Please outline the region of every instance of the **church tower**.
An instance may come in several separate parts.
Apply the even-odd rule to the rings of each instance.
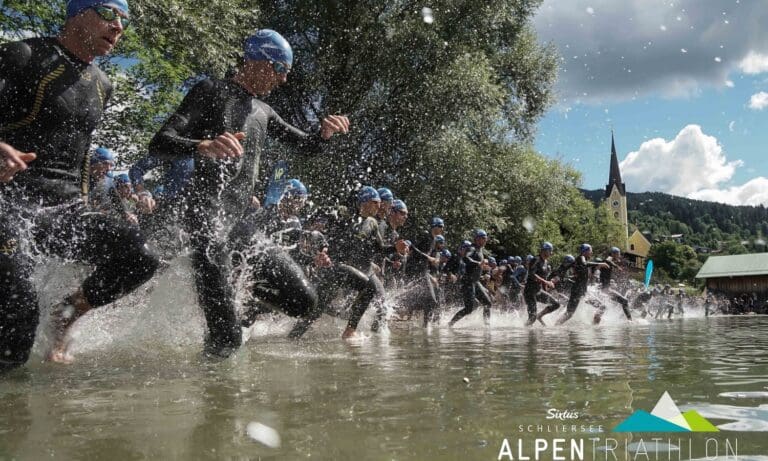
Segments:
[[[628,232],[628,221],[627,204],[625,184],[621,180],[619,165],[614,140],[613,131],[612,133],[611,156],[609,181],[605,189],[605,199],[607,202],[612,216],[620,222],[624,230],[624,242],[622,242],[622,251],[627,250],[628,241],[629,237]]]

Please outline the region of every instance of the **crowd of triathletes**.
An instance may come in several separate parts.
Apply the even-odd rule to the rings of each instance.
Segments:
[[[272,199],[252,197],[248,213],[254,217],[243,238],[263,237],[285,248],[312,283],[333,292],[327,280],[349,282],[349,275],[340,279],[332,268],[335,262],[358,270],[349,286],[365,294],[367,286],[375,295],[369,300],[378,310],[372,327],[375,331],[386,317],[384,304],[377,297],[396,298],[397,317],[410,318],[418,311],[423,311],[423,326],[438,322],[446,306],[465,305],[449,320],[452,325],[482,304],[484,320],[489,321],[492,305],[503,311],[525,316],[527,325],[538,322],[545,325],[545,316],[566,305],[565,313],[556,321],[563,324],[575,313],[582,299],[595,308],[593,323],[598,324],[611,301],[631,320],[633,311],[642,317],[667,318],[684,313],[685,307],[699,304],[706,314],[732,311],[725,298],[709,296],[705,298],[688,296],[683,290],[659,285],[647,288],[620,273],[627,269],[618,247],[610,248],[604,257],[593,259],[592,245],[585,243],[576,249],[578,256],[565,255],[556,267],[550,262],[555,246],[543,241],[536,255],[495,257],[486,250],[487,231],[475,229],[469,239],[460,241],[452,253],[445,236],[445,220],[433,216],[421,235],[401,236],[400,232],[408,217],[408,206],[386,187],[362,186],[356,194],[357,214],[342,206],[331,209],[313,208],[308,205],[308,189],[298,178],[278,182],[283,192]],[[153,227],[169,225],[185,206],[183,189],[194,172],[194,161],[166,162],[149,155],[136,162],[126,173],[112,175],[115,157],[111,150],[101,147],[93,154],[91,162],[91,200],[94,208],[119,215],[135,224]],[[319,312],[353,318],[349,326],[354,329],[369,303],[352,310],[335,307],[329,296]],[[250,326],[260,315],[272,312],[268,306],[253,298],[241,319],[241,325]],[[166,171],[151,193],[145,188],[144,175],[161,165]],[[294,337],[301,336],[318,314],[304,315],[290,334]],[[335,239],[347,249],[336,254],[330,250]],[[596,281],[599,288],[593,296],[586,289],[590,280]],[[349,239],[344,225],[354,232],[354,240]]]

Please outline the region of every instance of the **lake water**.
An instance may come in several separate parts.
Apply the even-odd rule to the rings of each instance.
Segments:
[[[686,312],[687,318],[626,324],[618,307],[609,311],[602,326],[589,325],[592,308],[583,304],[573,321],[562,327],[525,329],[517,316],[494,314],[490,330],[485,328],[479,311],[452,329],[444,326],[425,331],[415,322],[393,321],[390,332],[350,344],[341,341],[342,320],[323,318],[301,343],[284,339],[292,321],[285,319],[255,325],[251,338],[231,360],[215,363],[200,357],[203,324],[186,279],[176,284],[161,280],[113,308],[102,309],[83,319],[76,329],[72,349],[77,362],[68,366],[42,363],[39,347],[27,367],[0,377],[0,459],[100,459],[425,460],[497,460],[506,438],[515,455],[500,459],[518,459],[518,443],[532,460],[535,440],[600,438],[598,443],[587,442],[583,459],[625,459],[625,449],[632,459],[713,459],[768,460],[768,317],[703,317],[700,312]],[[683,411],[694,409],[722,430],[713,434],[664,434],[649,448],[647,435],[610,432],[615,426],[639,408],[650,412],[666,390]],[[737,443],[738,458],[726,457],[725,444]],[[566,420],[547,419],[550,410],[557,410]],[[563,425],[577,425],[576,431],[553,432]],[[650,454],[632,458],[640,445]],[[557,459],[551,451],[540,454],[542,460]]]

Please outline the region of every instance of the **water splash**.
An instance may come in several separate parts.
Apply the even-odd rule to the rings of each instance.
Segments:
[[[422,18],[425,24],[432,24],[434,21],[433,13],[432,9],[428,7],[424,7],[421,11]]]
[[[527,230],[527,232],[531,233],[535,230],[536,222],[534,218],[530,216],[524,218],[522,223],[523,227]]]
[[[263,444],[264,445],[271,448],[280,448],[281,444],[281,439],[279,433],[274,429],[268,426],[258,422],[250,422],[246,428],[247,435],[252,439]]]

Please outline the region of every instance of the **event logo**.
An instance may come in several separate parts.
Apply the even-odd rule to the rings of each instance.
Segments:
[[[717,428],[693,409],[682,414],[667,391],[659,400],[651,413],[643,410],[637,410],[613,429],[613,432],[720,432]]]

